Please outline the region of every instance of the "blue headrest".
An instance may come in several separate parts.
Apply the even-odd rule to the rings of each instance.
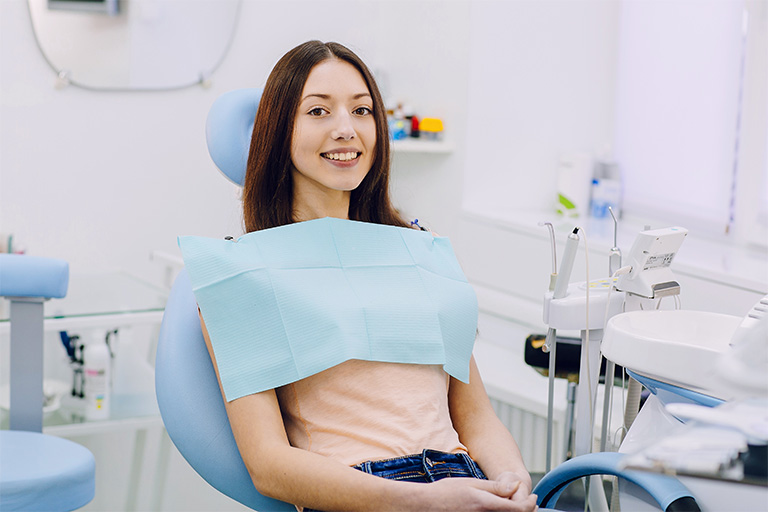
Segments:
[[[237,185],[243,186],[255,117],[262,92],[261,89],[250,88],[231,91],[222,95],[214,102],[209,112],[206,123],[206,137],[209,154],[220,171],[230,180]]]
[[[63,298],[67,292],[69,277],[69,270],[68,263],[64,260],[15,254],[0,254],[0,296],[13,297]]]

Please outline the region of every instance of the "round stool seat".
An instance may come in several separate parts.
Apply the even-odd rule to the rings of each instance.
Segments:
[[[70,511],[81,507],[92,501],[95,491],[95,461],[91,452],[83,446],[68,440],[35,432],[2,430],[0,434],[0,509],[4,511]]]

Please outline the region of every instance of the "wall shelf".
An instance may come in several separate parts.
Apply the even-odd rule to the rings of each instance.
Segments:
[[[391,146],[395,154],[402,153],[420,153],[443,154],[447,154],[453,152],[453,146],[444,141],[437,141],[421,139],[408,138],[391,142]]]

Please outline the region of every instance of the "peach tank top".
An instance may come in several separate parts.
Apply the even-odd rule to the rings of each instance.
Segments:
[[[427,448],[452,453],[466,451],[453,427],[449,414],[447,392],[450,378],[440,365],[407,364],[350,360],[322,372],[276,389],[288,438],[292,446],[330,457],[350,466],[364,461],[385,459],[420,453]]]

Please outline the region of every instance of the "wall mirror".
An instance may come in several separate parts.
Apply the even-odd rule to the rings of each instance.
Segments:
[[[58,75],[60,84],[68,83],[93,90],[166,90],[207,83],[208,78],[224,59],[235,33],[242,0],[27,0],[34,33],[43,56]]]

